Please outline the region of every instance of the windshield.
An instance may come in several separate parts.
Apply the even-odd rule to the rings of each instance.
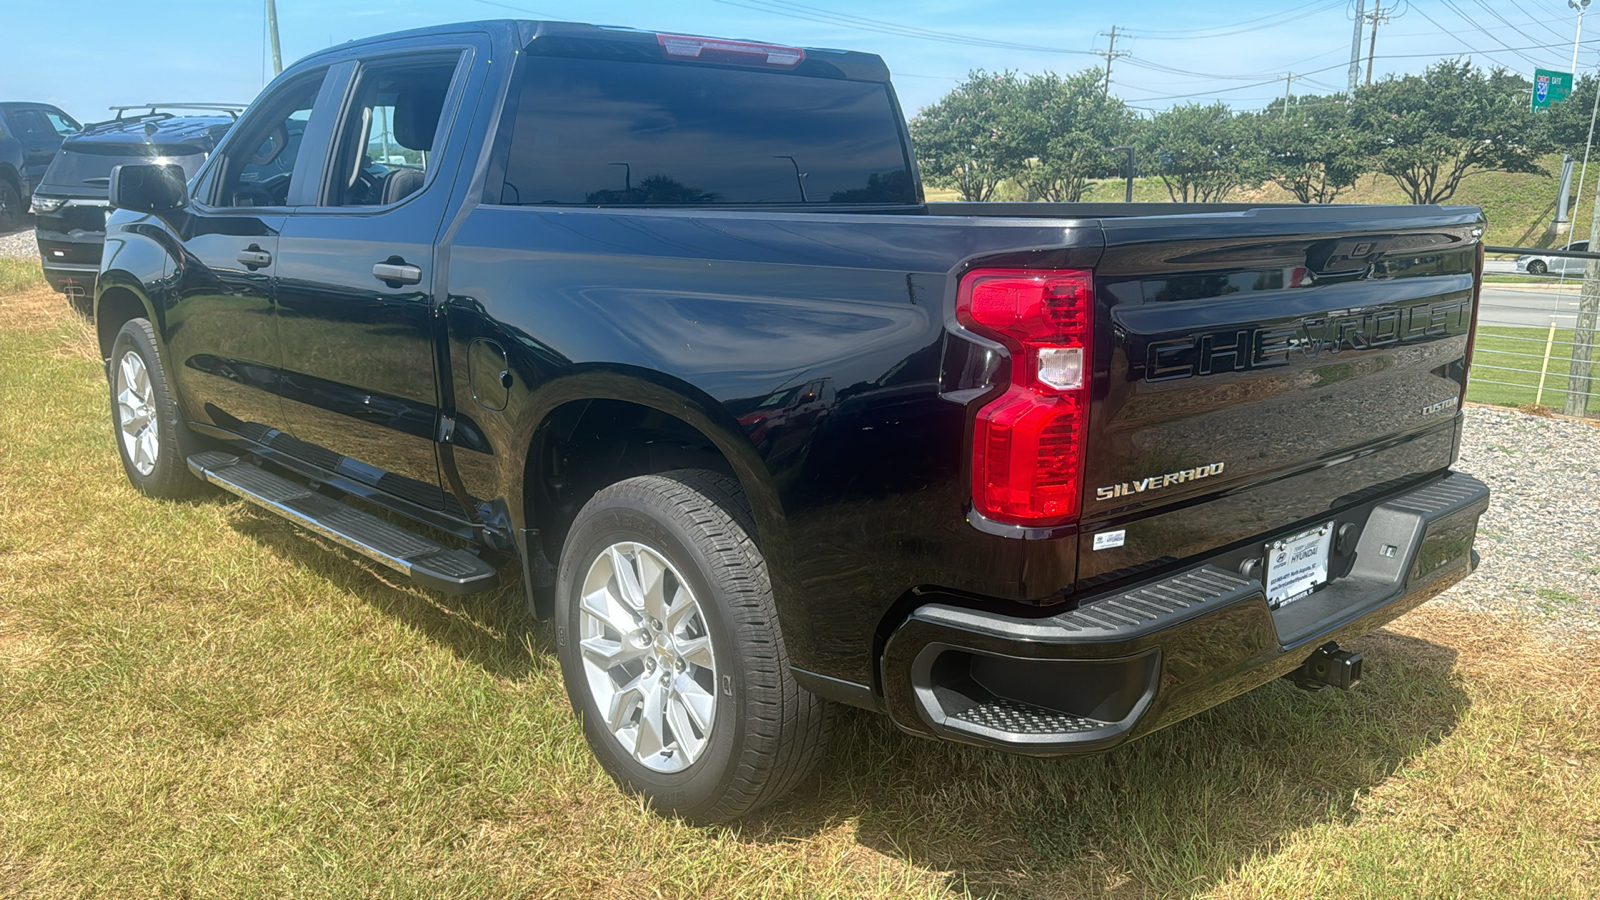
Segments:
[[[530,56],[525,63],[502,196],[503,203],[595,205],[822,204],[914,204],[917,197],[895,107],[886,84],[710,66]]]
[[[126,164],[170,163],[180,165],[187,176],[192,176],[206,157],[206,152],[190,145],[128,144],[107,144],[82,143],[65,145],[51,164],[39,189],[47,194],[52,192],[72,195],[106,196],[111,172],[115,166]]]

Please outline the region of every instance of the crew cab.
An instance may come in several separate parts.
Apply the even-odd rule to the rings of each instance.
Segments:
[[[1336,643],[1378,628],[1469,574],[1486,486],[1454,471],[1481,275],[1483,216],[1474,207],[927,203],[886,65],[868,54],[550,22],[497,21],[386,35],[317,52],[286,70],[245,113],[191,181],[178,166],[124,164],[111,175],[112,214],[94,300],[119,452],[132,485],[159,498],[221,487],[441,592],[469,592],[520,579],[532,614],[549,621],[571,701],[593,751],[618,783],[666,811],[703,820],[735,818],[784,793],[819,757],[831,702],[877,710],[912,733],[1023,754],[1063,757],[1111,749],[1285,674],[1310,687],[1354,684],[1361,660]]]

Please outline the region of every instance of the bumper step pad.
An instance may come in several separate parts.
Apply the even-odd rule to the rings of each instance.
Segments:
[[[999,733],[1019,735],[1066,735],[1092,732],[1113,728],[1115,724],[1046,709],[1005,698],[996,697],[955,714],[950,719],[968,723]]]
[[[187,458],[187,465],[196,476],[390,568],[405,573],[420,585],[454,594],[471,593],[498,585],[497,571],[478,557],[463,550],[448,548],[424,536],[395,525],[221,451],[206,451]]]

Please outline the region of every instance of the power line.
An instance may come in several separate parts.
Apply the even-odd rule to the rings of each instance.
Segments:
[[[1512,46],[1470,17],[1451,0],[1441,0],[1442,3],[1459,17],[1481,33],[1498,43],[1503,47],[1510,50]],[[1511,51],[1524,60],[1537,66],[1539,61],[1520,51]]]
[[[1201,40],[1210,38],[1231,36],[1280,26],[1345,5],[1348,0],[1334,0],[1330,3],[1323,0],[1313,0],[1313,2],[1284,11],[1233,25],[1219,26],[1208,28],[1173,31],[1134,29],[1124,29],[1130,34],[1152,40]],[[1315,5],[1316,9],[1306,9]]]

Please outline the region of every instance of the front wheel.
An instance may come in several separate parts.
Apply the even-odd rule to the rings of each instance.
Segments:
[[[23,207],[21,196],[17,188],[4,178],[0,178],[0,234],[6,233],[19,229],[24,221],[23,217],[26,211]]]
[[[173,499],[193,496],[205,489],[202,483],[188,472],[185,458],[192,449],[193,438],[179,416],[156,345],[153,327],[148,320],[140,318],[128,321],[116,336],[108,369],[112,420],[117,446],[127,476],[134,487],[153,497]]]
[[[754,539],[755,527],[734,479],[698,469],[631,478],[600,491],[578,514],[562,552],[558,578],[557,643],[567,690],[590,746],[608,773],[625,789],[644,796],[656,809],[702,821],[723,821],[743,815],[789,791],[813,767],[827,736],[826,702],[802,690],[790,675],[765,563]]]
[[[1548,272],[1547,266],[1543,261],[1535,259],[1529,262],[1527,266],[1527,272],[1531,275],[1542,275]]]

